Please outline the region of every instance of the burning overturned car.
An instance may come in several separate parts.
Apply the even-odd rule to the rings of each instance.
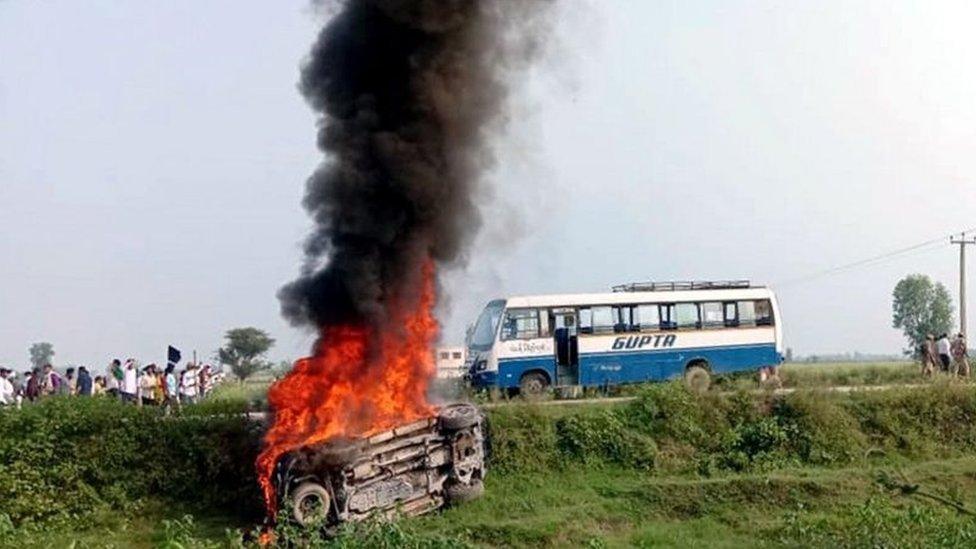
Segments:
[[[273,477],[279,508],[291,508],[292,517],[298,524],[330,526],[345,522],[362,520],[372,515],[419,515],[442,507],[475,499],[482,494],[487,446],[486,421],[478,408],[468,404],[454,404],[442,407],[435,416],[408,423],[366,438],[336,440],[300,448],[284,455],[277,463]]]

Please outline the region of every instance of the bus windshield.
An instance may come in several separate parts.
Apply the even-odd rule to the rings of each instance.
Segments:
[[[470,341],[470,349],[476,351],[487,351],[492,347],[500,318],[506,302],[502,300],[497,300],[488,303],[476,322]]]

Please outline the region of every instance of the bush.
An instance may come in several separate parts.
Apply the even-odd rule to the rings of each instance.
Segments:
[[[491,454],[489,462],[490,468],[501,472],[532,471],[540,471],[559,466],[557,454],[557,442],[554,422],[542,414],[538,408],[529,406],[495,409],[489,414],[489,423]]]
[[[798,392],[779,400],[775,405],[773,412],[787,435],[786,445],[788,453],[804,463],[821,464],[848,463],[861,456],[867,447],[867,438],[860,430],[860,425],[850,411],[824,393],[810,393]]]
[[[618,413],[604,411],[594,416],[572,416],[560,419],[556,424],[556,432],[559,449],[565,457],[589,464],[612,463],[642,469],[649,469],[653,467],[657,448],[652,438],[638,431],[628,428]]]
[[[7,410],[0,414],[0,506],[14,524],[80,516],[102,507],[123,508],[146,497],[196,502],[248,514],[260,511],[253,464],[258,448],[260,432],[242,416],[212,415],[186,415],[164,418],[158,409],[127,406],[110,399],[52,398],[19,411]]]
[[[496,461],[504,471],[533,471],[543,467],[558,467],[570,462],[593,464],[607,463],[642,469],[675,469],[710,474],[716,470],[745,471],[797,465],[845,465],[860,459],[873,447],[908,456],[923,454],[945,455],[976,450],[976,393],[971,386],[945,384],[922,388],[842,394],[802,391],[783,396],[747,392],[694,394],[679,383],[648,385],[637,392],[636,399],[627,405],[595,412],[587,407],[546,415],[531,407],[494,410],[491,414],[496,445]]]

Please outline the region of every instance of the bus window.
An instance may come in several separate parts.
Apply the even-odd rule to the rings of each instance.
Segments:
[[[699,314],[699,308],[697,303],[680,303],[676,305],[676,313],[677,327],[680,329],[693,329],[702,327]]]
[[[506,311],[502,329],[502,341],[517,339],[530,339],[539,337],[539,317],[538,310],[534,309],[514,309]]]
[[[593,334],[593,317],[591,309],[587,307],[579,308],[579,328],[581,334]]]
[[[551,328],[552,321],[551,315],[547,309],[540,309],[539,312],[539,319],[540,323],[539,332],[539,337],[547,337],[551,336],[553,332]]]
[[[593,333],[613,333],[614,329],[614,320],[611,306],[596,306],[592,308],[592,315]]]
[[[755,302],[755,321],[757,326],[771,326],[774,322],[771,302],[768,300],[759,300]]]
[[[613,308],[614,316],[614,332],[617,333],[632,331],[634,325],[633,318],[634,306],[619,306]]]
[[[755,301],[739,301],[737,306],[738,312],[738,326],[755,326],[756,322]]]
[[[719,302],[709,302],[701,304],[702,321],[704,327],[708,328],[725,327],[725,320],[723,312],[723,304]]]
[[[472,331],[469,346],[472,350],[483,351],[490,349],[494,342],[499,324],[505,304],[505,301],[497,300],[489,303],[479,317]]]
[[[675,304],[663,304],[659,306],[660,322],[660,328],[663,330],[670,330],[677,329],[677,325],[675,309]]]
[[[553,333],[558,329],[565,328],[569,331],[571,335],[575,335],[577,327],[576,318],[576,310],[573,308],[561,307],[563,308],[553,308],[550,312],[552,322],[550,323],[553,328]]]
[[[645,304],[639,305],[635,308],[635,317],[633,321],[635,328],[641,331],[656,331],[660,329],[660,317],[658,305]]]
[[[724,306],[724,322],[726,327],[737,327],[739,322],[738,319],[738,315],[737,304],[734,302],[727,302],[723,304]]]

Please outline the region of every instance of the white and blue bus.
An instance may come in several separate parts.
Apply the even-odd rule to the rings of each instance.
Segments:
[[[470,380],[475,388],[517,389],[528,395],[543,393],[548,387],[580,386],[590,387],[682,378],[697,388],[707,387],[712,374],[752,371],[778,366],[783,360],[782,329],[776,296],[769,288],[752,286],[747,280],[716,282],[675,282],[637,283],[614,287],[612,294],[544,295],[513,297],[489,302],[468,334],[467,358]]]

